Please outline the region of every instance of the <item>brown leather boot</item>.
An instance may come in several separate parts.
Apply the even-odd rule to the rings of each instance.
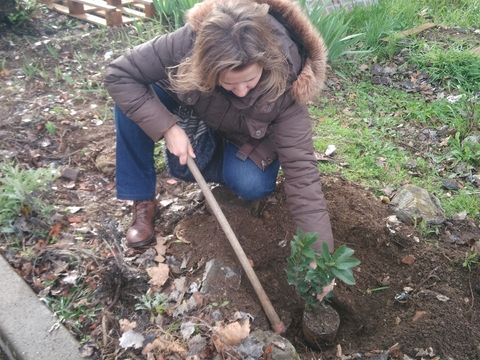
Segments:
[[[153,198],[149,200],[139,201],[134,201],[132,223],[126,234],[127,245],[130,247],[140,247],[151,243],[154,239],[154,226],[155,218],[158,212],[158,205],[156,199]]]

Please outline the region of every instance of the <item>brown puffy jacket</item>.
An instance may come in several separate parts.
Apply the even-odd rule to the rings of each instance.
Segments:
[[[287,0],[255,0],[270,5],[270,20],[282,42],[282,51],[286,56],[290,67],[287,91],[273,103],[258,102],[258,89],[253,89],[243,98],[238,98],[221,89],[209,94],[194,92],[177,94],[169,92],[172,97],[181,105],[192,109],[194,113],[230,141],[240,148],[238,156],[247,155],[261,168],[270,165],[278,156],[284,174],[287,199],[295,224],[305,232],[318,231],[320,241],[314,247],[320,251],[320,243],[325,240],[333,250],[333,237],[320,182],[316,159],[313,152],[312,127],[306,103],[320,92],[324,80],[326,64],[326,52],[322,38],[301,11],[297,4]],[[156,97],[149,93],[147,85],[155,83],[166,90],[168,83],[167,68],[176,65],[188,56],[193,46],[194,34],[217,0],[207,0],[196,5],[188,14],[186,25],[174,32],[160,36],[127,52],[109,65],[105,72],[105,84],[115,103],[155,141],[161,139],[164,133],[177,122],[176,117],[168,111]]]

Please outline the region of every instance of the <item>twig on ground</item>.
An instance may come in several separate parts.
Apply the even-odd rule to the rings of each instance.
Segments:
[[[466,313],[470,313],[473,308],[474,304],[474,295],[471,283],[471,275],[469,272],[468,280],[469,286],[471,297],[471,305],[469,309]]]
[[[104,348],[106,348],[108,340],[108,335],[107,320],[107,316],[105,313],[102,317],[102,326],[103,344]]]
[[[113,307],[117,302],[119,298],[121,287],[121,280],[117,279],[117,286],[116,288],[114,297],[112,301],[105,310],[106,312],[113,308]]]

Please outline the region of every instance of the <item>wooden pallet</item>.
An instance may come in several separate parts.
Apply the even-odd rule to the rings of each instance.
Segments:
[[[144,20],[152,18],[156,16],[156,11],[152,0],[62,0],[44,1],[49,8],[70,16],[99,25],[106,26],[118,26],[140,20]]]

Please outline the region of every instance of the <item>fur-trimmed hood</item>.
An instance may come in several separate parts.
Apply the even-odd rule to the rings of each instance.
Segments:
[[[298,3],[288,0],[252,0],[258,3],[264,4],[268,4],[272,10],[280,14],[300,39],[307,53],[307,57],[303,68],[292,86],[291,91],[292,96],[300,103],[305,103],[313,98],[322,89],[325,77],[327,58],[327,49],[321,36],[304,13]],[[207,0],[198,3],[186,13],[186,20],[193,31],[197,31],[204,19],[210,12],[214,6],[223,0]]]

